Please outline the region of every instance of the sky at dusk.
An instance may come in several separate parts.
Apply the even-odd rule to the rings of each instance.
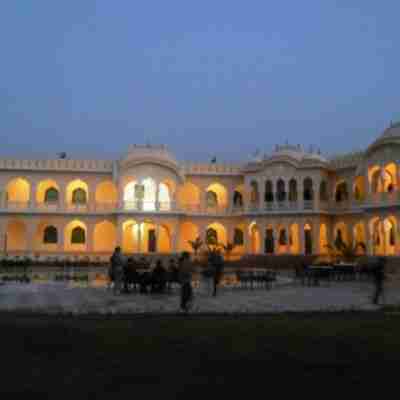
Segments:
[[[132,143],[166,144],[181,160],[207,161],[216,154],[218,161],[245,161],[257,149],[268,152],[277,144],[289,143],[319,146],[324,154],[338,153],[367,147],[392,121],[400,120],[400,0],[313,0],[245,1],[219,0],[185,1],[79,0],[72,1],[36,0],[2,0],[0,6],[0,157],[55,157],[57,152],[64,151],[72,158],[119,158]]]

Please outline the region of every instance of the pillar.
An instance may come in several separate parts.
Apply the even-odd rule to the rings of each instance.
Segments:
[[[304,227],[304,223],[299,223],[299,245],[300,249],[299,250],[299,254],[304,255],[305,253],[305,238]]]
[[[36,225],[36,221],[33,219],[29,219],[26,221],[26,225],[27,233],[26,231],[27,237],[27,253],[31,255],[33,255],[33,254],[35,250],[35,241]]]
[[[64,229],[66,228],[62,225],[63,226],[57,226],[58,240],[57,246],[57,250],[59,253],[63,253],[64,251],[65,234]]]
[[[179,252],[178,245],[179,247],[180,229],[180,224],[178,223],[176,223],[172,233],[171,248],[172,252],[177,253]]]
[[[265,201],[266,188],[265,187],[265,179],[260,179],[256,182],[258,183],[259,195],[259,206],[258,204],[259,210],[264,211],[265,209],[266,202]]]
[[[29,208],[34,209],[36,208],[36,198],[37,186],[37,182],[32,182],[30,186],[30,190],[29,203]]]
[[[265,254],[265,247],[266,231],[266,227],[264,224],[260,224],[259,226],[260,234],[260,245],[259,254]]]

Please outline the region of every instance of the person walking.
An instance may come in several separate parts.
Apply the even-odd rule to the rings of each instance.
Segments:
[[[115,249],[113,254],[110,259],[111,263],[111,274],[113,278],[114,283],[113,288],[113,293],[116,295],[122,293],[123,282],[124,278],[124,272],[125,260],[120,247],[118,245]]]
[[[222,278],[224,266],[224,260],[219,250],[214,250],[211,254],[209,260],[209,265],[210,263],[213,270],[213,296],[216,297],[217,293],[217,288]]]
[[[385,268],[385,264],[386,262],[385,258],[381,257],[380,257],[376,266],[373,274],[375,289],[373,297],[373,304],[377,305],[379,301],[379,299],[383,297],[384,293]]]

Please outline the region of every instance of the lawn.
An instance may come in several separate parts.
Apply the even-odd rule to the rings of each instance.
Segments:
[[[289,391],[303,392],[324,397],[332,392],[366,394],[376,385],[382,384],[386,391],[389,383],[397,383],[400,358],[400,317],[379,312],[369,313],[347,313],[289,314],[259,317],[130,317],[118,317],[102,318],[27,316],[0,313],[1,358],[2,362],[0,392],[6,400],[15,394],[40,394],[42,398],[75,399],[165,398],[170,399],[191,398],[226,398],[267,397],[278,390],[282,394]]]

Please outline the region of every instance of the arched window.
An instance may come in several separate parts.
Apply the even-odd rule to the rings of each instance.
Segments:
[[[217,245],[218,243],[218,235],[216,230],[212,228],[208,228],[206,232],[206,244],[211,245]]]
[[[341,229],[338,229],[336,233],[335,244],[336,249],[341,249],[345,243],[344,242]]]
[[[59,198],[59,193],[57,189],[53,187],[46,189],[44,200],[45,203],[53,203],[58,202]]]
[[[213,191],[208,191],[207,194],[206,198],[207,200],[207,207],[214,208],[218,206],[218,199],[217,194]]]
[[[304,200],[307,201],[312,201],[313,199],[313,182],[311,178],[306,178],[304,181]]]
[[[49,226],[44,229],[43,238],[43,243],[46,244],[57,244],[58,240],[58,232],[56,227],[52,226]]]
[[[279,179],[277,183],[277,200],[280,202],[282,202],[286,200],[285,182],[281,179]]]
[[[72,194],[72,203],[75,204],[86,204],[87,202],[87,197],[86,192],[84,189],[78,188],[74,190]]]
[[[389,232],[389,244],[390,246],[394,246],[395,244],[395,230],[393,225],[392,225]]]
[[[273,254],[274,252],[274,238],[273,231],[272,229],[268,229],[266,230],[265,243],[265,252],[269,254]]]
[[[295,179],[291,179],[289,183],[289,201],[292,202],[296,202],[298,198],[297,191],[297,182]]]
[[[233,198],[233,202],[235,207],[242,207],[243,205],[243,197],[241,193],[235,190]]]
[[[86,240],[86,236],[85,231],[82,227],[76,227],[72,230],[71,235],[71,244],[85,244]]]
[[[251,194],[250,199],[251,203],[258,203],[259,199],[258,184],[256,181],[252,181],[250,185],[251,187]]]
[[[328,194],[327,185],[326,181],[323,180],[320,184],[320,200],[323,201],[327,201],[328,199]]]
[[[234,244],[238,246],[240,246],[244,244],[244,238],[243,231],[241,229],[237,228],[235,228],[234,233]]]
[[[286,231],[285,229],[281,229],[279,233],[279,244],[283,246],[286,245],[287,245],[287,236]]]
[[[345,182],[341,182],[341,183],[337,185],[335,197],[336,202],[340,202],[348,200],[348,194],[347,183]]]
[[[274,198],[273,189],[273,185],[271,181],[269,179],[265,184],[265,201],[268,202],[273,202]]]

